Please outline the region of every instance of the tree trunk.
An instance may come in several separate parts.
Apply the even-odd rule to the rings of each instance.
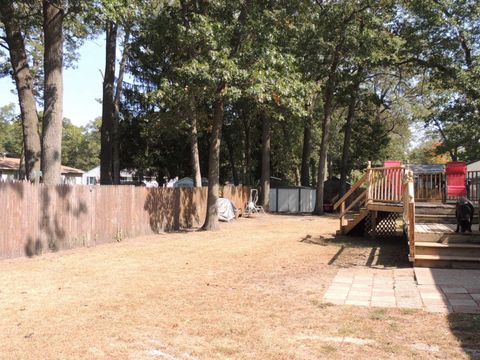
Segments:
[[[250,138],[250,123],[251,122],[246,119],[243,121],[244,125],[245,141],[244,145],[245,159],[245,175],[244,184],[246,185],[250,185],[252,184],[251,159]]]
[[[109,21],[106,26],[106,57],[104,78],[103,85],[102,115],[101,134],[100,172],[100,184],[112,184],[113,180],[112,171],[113,173],[113,126],[115,109],[114,106],[114,92],[115,70],[116,49],[117,29],[117,24]]]
[[[53,185],[61,182],[61,153],[63,110],[63,26],[64,12],[62,1],[51,1],[43,0],[43,7],[44,54],[44,115],[43,124],[41,165],[44,183],[48,185]]]
[[[197,115],[195,105],[195,100],[196,99],[192,98],[190,108],[191,123],[190,130],[190,139],[191,157],[193,174],[194,186],[197,187],[202,187],[201,171],[200,166],[199,154],[198,143],[197,120]]]
[[[312,157],[310,160],[311,173],[311,177],[312,187],[316,187],[317,184],[316,177],[317,174],[315,161]]]
[[[346,121],[344,132],[344,140],[342,154],[340,173],[340,196],[343,196],[346,192],[347,175],[348,175],[350,156],[350,146],[352,134],[352,130],[355,114],[355,110],[357,99],[357,95],[359,88],[360,83],[361,82],[357,81],[351,94]]]
[[[27,179],[32,180],[39,175],[40,167],[41,150],[40,137],[38,133],[38,118],[35,99],[33,92],[33,82],[26,54],[24,41],[18,21],[15,16],[12,1],[3,1],[0,10],[0,18],[4,25],[5,29],[6,40],[9,48],[10,59],[14,73],[14,77],[18,96],[22,122],[23,138],[23,152],[25,160],[25,171]]]
[[[263,117],[262,136],[262,140],[261,173],[261,196],[260,201],[265,211],[269,211],[269,204],[270,182],[270,163],[271,141],[271,122],[269,117],[265,113]]]
[[[339,51],[337,49],[334,55],[325,89],[324,104],[324,113],[322,127],[322,137],[321,141],[319,161],[317,182],[316,195],[316,203],[314,213],[318,215],[323,215],[324,213],[323,204],[324,196],[324,183],[329,142],[331,122],[331,116],[333,109],[333,100],[336,81],[336,73],[339,61]]]
[[[113,147],[112,151],[113,159],[113,183],[118,185],[120,182],[120,164],[119,141],[119,132],[120,110],[120,105],[123,88],[123,80],[126,66],[128,58],[129,48],[129,39],[130,33],[129,29],[125,29],[125,34],[122,57],[120,62],[119,69],[119,75],[116,84],[114,102],[113,130]]]
[[[229,159],[229,161],[232,173],[233,181],[234,185],[237,186],[239,185],[239,179],[238,172],[235,165],[235,153],[233,144],[230,131],[229,131],[227,132],[226,133],[225,140],[227,147]]]
[[[301,175],[300,177],[301,181],[301,185],[308,187],[310,186],[310,161],[312,145],[311,138],[311,118],[309,117],[306,121],[304,128],[303,150],[302,152]]]
[[[219,195],[219,163],[220,153],[221,137],[224,114],[224,100],[220,98],[215,101],[214,107],[213,124],[209,156],[208,185],[207,211],[203,228],[205,230],[218,230],[218,217],[217,202]]]

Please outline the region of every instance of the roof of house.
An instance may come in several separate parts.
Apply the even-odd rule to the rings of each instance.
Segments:
[[[429,173],[433,173],[442,172],[446,169],[444,164],[408,164],[407,166],[409,170],[410,170],[414,173],[424,174]]]
[[[0,170],[18,170],[20,163],[20,159],[18,158],[8,158],[4,157],[6,158],[0,158]],[[63,174],[67,174],[80,175],[84,173],[84,171],[72,167],[64,166],[62,165],[61,169],[61,173]]]
[[[472,162],[468,164],[467,165],[467,169],[470,171],[480,171],[480,160],[479,160]]]

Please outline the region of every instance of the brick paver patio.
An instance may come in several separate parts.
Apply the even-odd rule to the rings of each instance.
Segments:
[[[453,284],[429,284],[418,284],[415,279],[413,268],[393,269],[350,268],[339,270],[332,283],[324,296],[324,301],[332,304],[384,307],[392,307],[418,309],[423,309],[430,312],[480,313],[480,286],[476,287],[467,286],[461,283]]]

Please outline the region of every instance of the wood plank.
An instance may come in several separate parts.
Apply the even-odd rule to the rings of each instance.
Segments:
[[[374,211],[381,211],[398,213],[402,213],[403,211],[403,206],[391,204],[386,204],[376,203],[375,202],[367,204],[367,209]]]
[[[355,218],[349,221],[346,226],[343,227],[343,234],[348,234],[352,229],[358,225],[360,221],[361,221],[365,218],[369,211],[366,209],[361,209],[360,213],[355,216]]]

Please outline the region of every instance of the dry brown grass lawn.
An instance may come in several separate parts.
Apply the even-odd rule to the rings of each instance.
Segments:
[[[165,234],[127,240],[119,243],[46,255],[40,257],[0,261],[0,359],[313,359],[326,358],[353,359],[470,358],[462,348],[480,348],[480,318],[433,314],[417,311],[327,305],[322,303],[322,296],[339,267],[361,265],[370,249],[368,243],[358,247],[346,242],[344,255],[331,265],[328,264],[340,248],[337,241],[317,244],[319,235],[331,236],[337,228],[337,220],[333,218],[282,216],[265,215],[224,224],[219,232],[196,232]],[[360,345],[331,341],[344,336],[372,340],[370,344]],[[433,351],[411,347],[415,343],[432,346]]]

